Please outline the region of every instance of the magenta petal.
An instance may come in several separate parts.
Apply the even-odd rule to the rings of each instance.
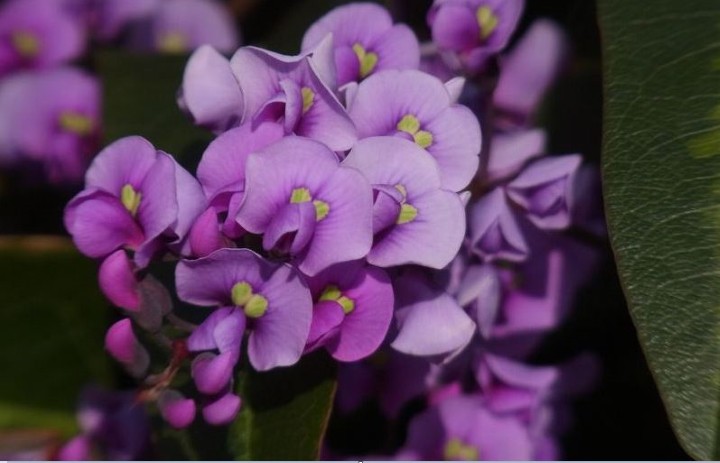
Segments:
[[[140,296],[138,290],[138,282],[134,272],[134,267],[125,250],[118,250],[107,257],[102,263],[99,270],[99,286],[103,293],[114,305],[134,312],[140,308]]]
[[[319,345],[329,334],[331,336],[337,333],[333,330],[341,324],[345,317],[341,307],[336,301],[321,301],[314,304],[312,322],[307,343],[309,349],[313,349]]]
[[[195,51],[188,61],[184,72],[180,98],[181,104],[190,115],[196,124],[213,129],[218,132],[222,132],[239,123],[243,113],[242,93],[230,67],[229,61],[210,46],[205,45]]]
[[[229,352],[218,355],[210,354],[202,354],[194,359],[192,366],[192,376],[197,388],[201,393],[209,395],[217,394],[226,387],[232,378],[235,365],[237,361],[237,357]]]
[[[176,223],[178,211],[177,191],[175,177],[175,161],[168,155],[160,152],[156,161],[148,171],[139,189],[142,195],[137,214],[138,221],[142,226],[147,240],[151,240],[159,236]]]
[[[213,425],[223,425],[228,424],[234,420],[238,413],[241,407],[241,398],[231,393],[227,393],[214,401],[203,407],[202,414],[206,422]]]
[[[75,437],[65,444],[58,452],[57,459],[60,461],[80,461],[91,460],[92,443],[90,437],[85,435],[80,435]]]
[[[305,248],[312,238],[316,225],[316,213],[314,205],[309,202],[295,204],[287,204],[281,208],[266,230],[263,239],[263,248],[267,250],[277,249],[281,252],[288,252],[293,254],[297,254]]]
[[[208,255],[214,251],[225,247],[225,241],[220,231],[217,214],[213,208],[209,208],[197,218],[190,231],[189,238],[189,242],[192,255],[198,257],[203,257]]]
[[[142,376],[147,371],[150,362],[149,355],[145,349],[138,341],[133,331],[131,320],[126,318],[117,322],[110,327],[105,338],[105,347],[112,356],[126,368],[131,375],[138,377]]]
[[[158,402],[158,406],[162,416],[172,427],[179,429],[189,426],[194,420],[196,412],[196,403],[191,399],[187,399],[178,392],[174,390],[166,390],[159,395]]]
[[[144,242],[144,235],[131,216],[116,197],[103,192],[90,190],[79,194],[67,206],[65,212],[65,224],[66,228],[72,236],[75,244],[82,253],[96,258],[105,256],[125,245],[136,246]]]

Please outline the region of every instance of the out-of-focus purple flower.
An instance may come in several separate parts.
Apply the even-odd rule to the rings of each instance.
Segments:
[[[501,71],[497,85],[493,94],[493,104],[501,111],[500,126],[525,126],[531,120],[545,93],[557,76],[567,56],[568,40],[564,32],[554,23],[548,20],[542,19],[534,22],[512,51],[501,60]]]
[[[487,409],[480,396],[455,396],[445,400],[414,418],[409,427],[407,443],[395,457],[402,460],[499,460],[503,461],[514,460],[531,460],[533,455],[531,436],[527,428],[518,417],[511,415],[496,415]]]
[[[499,260],[518,262],[525,260],[529,252],[529,248],[519,224],[507,200],[504,190],[500,186],[485,195],[476,203],[471,206],[469,222],[471,251],[487,262]]]
[[[167,53],[185,53],[193,50],[203,45],[209,45],[220,51],[229,53],[235,50],[239,45],[239,40],[233,20],[225,6],[217,0],[163,0],[156,4],[149,18],[130,27],[128,41],[131,47],[141,50],[155,51]]]
[[[373,231],[375,239],[367,258],[371,264],[383,267],[407,264],[416,264],[438,269],[445,267],[456,255],[462,243],[465,230],[465,216],[463,206],[457,194],[441,188],[441,179],[434,159],[413,143],[396,137],[373,137],[358,141],[342,164],[360,170],[372,185],[376,194],[373,209]]]
[[[313,50],[296,56],[285,56],[254,47],[242,47],[234,54],[230,63],[243,95],[243,122],[280,121],[288,134],[292,133],[321,141],[334,151],[343,151],[349,149],[357,139],[355,127],[342,106],[333,93],[336,83],[332,38],[328,37]]]
[[[137,278],[135,274],[135,268],[126,251],[121,249],[114,252],[104,259],[100,267],[98,275],[99,285],[104,295],[116,306],[132,311],[138,310],[141,304]]]
[[[575,202],[575,175],[581,163],[582,159],[580,155],[568,155],[564,156],[547,157],[536,161],[527,167],[512,181],[506,187],[508,197],[526,213],[526,217],[538,227],[546,229],[563,229],[569,227]]]
[[[333,37],[335,62],[337,69],[337,85],[343,85],[352,81],[360,81],[375,72],[387,69],[417,69],[420,57],[419,45],[416,36],[410,28],[402,24],[394,25],[390,14],[382,6],[372,3],[352,3],[334,9],[314,23],[306,32],[302,44],[302,51],[310,51],[315,47],[330,33]]]
[[[576,174],[574,185],[574,192],[575,204],[571,213],[572,215],[571,220],[574,226],[589,232],[599,237],[605,236],[607,232],[603,212],[601,181],[600,171],[597,165],[582,165]]]
[[[192,261],[181,261],[176,268],[176,284],[179,296],[182,300],[196,305],[221,307],[193,332],[188,342],[189,349],[193,351],[217,351],[235,358],[246,326],[250,331],[248,352],[251,364],[258,370],[266,370],[279,366],[293,365],[300,358],[307,339],[312,318],[312,302],[309,290],[297,271],[287,265],[271,264],[247,249],[221,249],[207,257]],[[219,389],[216,385],[205,389],[210,390]]]
[[[245,184],[245,166],[249,155],[268,146],[282,138],[284,134],[282,126],[276,123],[266,122],[255,126],[248,123],[223,133],[210,144],[204,153],[197,170],[197,176],[208,199],[209,209],[198,218],[191,231],[190,242],[194,255],[203,256],[222,247],[227,247],[225,238],[233,240],[240,237],[244,232],[235,220],[244,196]]]
[[[437,287],[422,274],[414,271],[408,271],[395,279],[394,286],[396,297],[396,317],[398,328],[397,336],[391,345],[395,349],[406,354],[422,356],[434,356],[452,354],[461,350],[470,342],[475,331],[475,324],[451,296]]]
[[[263,235],[263,248],[292,255],[302,273],[312,276],[332,265],[366,257],[372,244],[372,187],[359,171],[340,164],[335,154],[321,143],[301,137],[287,137],[249,156],[246,163],[245,197],[237,216],[238,223],[249,232]]]
[[[133,332],[132,323],[128,317],[115,323],[108,329],[105,339],[105,347],[115,360],[122,364],[125,369],[133,376],[138,377],[142,377],[146,372],[149,366],[150,362],[149,354],[139,341]]]
[[[192,54],[185,67],[182,84],[178,98],[178,104],[192,119],[194,123],[220,133],[239,124],[243,114],[243,97],[238,83],[230,67],[229,61],[210,46],[206,45],[200,47]]]
[[[544,153],[546,141],[546,133],[540,129],[534,129],[496,134],[492,139],[485,176],[488,182],[497,182],[511,178],[521,171],[527,162],[539,156]]]
[[[76,182],[81,179],[98,143],[100,127],[100,111],[101,89],[98,81],[83,71],[71,68],[59,68],[38,72],[23,72],[9,77],[0,82],[0,164],[14,164],[24,159],[41,163],[52,182]]]
[[[64,9],[60,1],[36,0],[8,0],[0,9],[0,77],[14,70],[25,68],[39,69],[52,67],[69,61],[79,56],[85,48],[85,34],[81,23]],[[58,88],[64,88],[61,84]]]
[[[240,397],[229,392],[216,396],[204,405],[202,412],[204,420],[210,424],[218,426],[230,423],[237,415],[243,402]]]
[[[77,416],[82,436],[108,460],[131,460],[142,458],[148,451],[150,440],[150,423],[142,404],[137,401],[134,392],[124,392],[108,391],[93,387],[89,387],[81,394]],[[78,456],[75,451],[73,457]]]
[[[111,40],[117,38],[130,23],[138,21],[146,20],[151,17],[153,13],[158,7],[163,0],[101,0],[95,2],[95,16],[93,20],[93,25],[95,29],[95,33],[100,40]]]
[[[86,188],[69,203],[65,211],[65,224],[79,250],[90,257],[102,258],[123,247],[135,251],[135,262],[143,268],[155,254],[164,249],[168,242],[176,252],[190,246],[183,241],[192,223],[204,208],[205,200],[200,184],[167,154],[157,150],[146,140],[140,137],[126,137],[115,142],[103,150],[95,159],[86,174]]]
[[[196,403],[191,399],[185,398],[180,392],[173,390],[164,390],[157,399],[159,409],[163,418],[172,426],[176,428],[184,428],[190,425],[195,418],[196,410]]]
[[[477,325],[479,332],[483,338],[489,338],[499,313],[502,297],[502,282],[497,270],[493,265],[485,264],[483,265],[473,265],[468,267],[457,289],[456,297],[458,304],[466,309]]]
[[[428,22],[432,30],[432,38],[441,50],[455,53],[464,67],[471,72],[479,71],[488,59],[502,50],[508,42],[517,25],[524,7],[524,0],[436,0],[428,14]]]
[[[384,339],[392,320],[394,297],[390,280],[386,273],[380,269],[372,267],[359,267],[357,262],[332,266],[308,281],[315,303],[313,311],[313,319],[308,340],[308,348],[313,349],[323,346],[337,360],[351,362],[364,358],[376,351]]]
[[[357,128],[359,139],[375,136],[393,135],[413,141],[432,155],[438,163],[443,188],[454,191],[459,191],[466,187],[477,171],[481,144],[480,127],[476,117],[468,108],[454,103],[448,90],[440,80],[428,74],[416,70],[396,71],[389,70],[377,73],[360,83],[349,107],[349,113]]]

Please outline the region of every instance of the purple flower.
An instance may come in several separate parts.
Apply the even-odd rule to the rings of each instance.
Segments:
[[[308,340],[308,348],[313,349],[323,346],[337,360],[351,362],[367,357],[377,350],[384,339],[392,319],[394,300],[393,290],[389,278],[385,272],[380,269],[372,267],[359,267],[357,262],[336,265],[307,280],[314,299],[313,319]]]
[[[0,77],[20,68],[47,68],[67,62],[81,55],[85,46],[85,38],[82,26],[76,19],[65,10],[60,1],[36,0],[9,0],[0,9]]]
[[[373,208],[373,231],[375,239],[367,258],[369,263],[383,267],[407,264],[416,264],[439,269],[447,265],[456,255],[461,245],[465,230],[465,217],[463,205],[457,194],[442,189],[439,172],[433,158],[414,144],[396,137],[372,137],[358,142],[342,164],[362,172],[375,189],[375,200]]]
[[[396,457],[403,460],[498,460],[502,461],[515,460],[531,460],[533,456],[531,436],[527,428],[518,417],[511,415],[497,415],[488,410],[479,396],[455,396],[445,400],[414,418],[409,427],[407,442]]]
[[[492,332],[493,327],[496,322],[500,310],[502,295],[502,282],[498,271],[493,265],[485,264],[483,265],[473,265],[468,267],[457,289],[456,298],[459,305],[465,308],[477,325],[480,335],[484,338],[489,338]]]
[[[493,136],[485,175],[488,182],[497,182],[511,178],[521,171],[527,162],[539,156],[544,153],[546,141],[546,133],[540,129],[533,129],[497,134]]]
[[[250,331],[248,352],[251,364],[258,370],[266,370],[279,366],[293,365],[300,358],[308,336],[312,319],[312,302],[309,290],[299,274],[290,266],[269,263],[251,251],[244,249],[221,249],[207,257],[192,261],[181,261],[176,268],[176,283],[178,295],[182,300],[196,305],[220,307],[189,337],[188,346],[191,351],[214,351],[236,360],[245,327]],[[219,390],[216,384],[206,390]],[[201,368],[216,368],[208,363]]]
[[[245,196],[237,216],[238,223],[250,233],[263,234],[263,249],[289,254],[295,258],[299,269],[311,277],[334,264],[359,259],[366,256],[372,244],[372,188],[360,172],[340,164],[335,154],[321,143],[300,137],[288,137],[249,156],[245,168]]]
[[[469,221],[471,250],[485,261],[490,262],[501,260],[513,262],[520,262],[526,259],[529,249],[517,219],[508,202],[503,188],[498,187],[485,195],[476,203],[470,207],[470,216]]]
[[[102,40],[109,40],[117,38],[130,23],[149,19],[163,0],[101,0],[95,2],[95,17],[93,23],[96,35]]]
[[[493,95],[493,104],[503,113],[509,124],[501,123],[505,125],[527,125],[548,88],[552,84],[565,61],[568,49],[568,40],[563,31],[553,22],[546,20],[539,20],[534,23],[508,55],[502,59],[500,76]]]
[[[223,52],[232,52],[239,46],[239,40],[234,22],[227,9],[223,4],[215,0],[165,0],[158,2],[147,20],[134,25],[130,29],[128,40],[131,47],[142,50],[152,50],[167,53],[185,53],[204,45],[209,45]]]
[[[115,142],[103,150],[95,159],[86,174],[86,188],[67,205],[65,212],[65,224],[79,250],[90,257],[102,258],[121,248],[125,248],[135,251],[135,262],[143,268],[154,255],[165,248],[168,242],[176,252],[190,247],[183,240],[192,223],[204,206],[205,200],[200,186],[192,176],[175,162],[171,156],[154,148],[148,141],[140,137],[126,137]]]
[[[11,164],[26,159],[41,163],[51,181],[60,182],[75,182],[81,179],[98,143],[100,126],[100,115],[101,89],[97,80],[84,72],[73,68],[60,68],[39,72],[23,72],[9,77],[0,82],[0,154],[0,163]]]
[[[506,45],[517,25],[524,7],[524,0],[436,0],[428,15],[428,22],[432,30],[432,38],[441,50],[453,52],[457,55],[462,65],[472,72],[480,70],[488,59],[503,49]]]
[[[196,403],[191,399],[187,399],[178,391],[168,389],[163,391],[158,398],[158,407],[162,416],[169,424],[175,428],[184,428],[190,425],[194,420],[196,412]]]
[[[582,159],[580,155],[568,155],[564,156],[546,157],[531,164],[526,168],[511,182],[506,187],[508,197],[526,213],[527,218],[537,226],[546,229],[564,229],[570,225],[571,216],[575,201],[574,194],[575,187],[574,180]]]
[[[409,271],[394,280],[397,304],[396,317],[399,332],[391,345],[395,349],[406,354],[422,356],[432,356],[452,354],[461,350],[470,342],[476,329],[475,324],[451,296],[434,285],[425,276],[418,272]]]
[[[454,191],[459,191],[466,187],[475,175],[478,167],[481,142],[480,128],[476,117],[468,108],[455,104],[450,93],[440,80],[420,71],[408,70],[404,71],[383,71],[375,74],[360,83],[349,107],[349,113],[357,128],[359,139],[375,136],[393,135],[413,141],[432,155],[438,163],[443,188]]]
[[[386,9],[374,3],[352,3],[334,9],[318,20],[307,30],[303,39],[302,51],[312,50],[330,33],[333,37],[335,62],[337,69],[337,84],[342,85],[352,81],[360,81],[375,72],[387,69],[418,69],[420,54],[418,41],[411,29],[401,24],[393,25],[392,19]]]
[[[178,99],[178,104],[192,119],[194,123],[220,133],[239,124],[243,114],[243,97],[236,79],[230,67],[229,61],[210,46],[205,45],[197,49],[191,56],[186,65],[183,76],[183,80]]]
[[[321,141],[334,151],[343,151],[351,148],[357,137],[354,125],[333,93],[336,83],[335,68],[333,57],[332,39],[328,37],[313,50],[297,56],[285,56],[254,47],[245,47],[238,50],[232,58],[230,63],[243,95],[243,122],[280,121],[288,134],[292,133]]]

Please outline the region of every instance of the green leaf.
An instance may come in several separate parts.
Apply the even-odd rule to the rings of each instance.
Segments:
[[[315,460],[319,458],[321,442],[327,426],[335,391],[335,363],[322,351],[303,358],[296,366],[259,373],[251,370],[240,372],[238,393],[243,400],[242,410],[230,429],[229,443],[232,454],[239,460]]]
[[[181,112],[177,104],[177,93],[181,83],[188,56],[136,54],[110,50],[99,53],[96,59],[99,73],[103,83],[103,120],[106,144],[124,136],[137,135],[145,137],[158,148],[175,156],[188,167],[193,167],[199,159],[199,155],[212,137],[209,132],[193,125],[185,114]]]
[[[603,166],[609,227],[620,275],[639,336],[675,430],[683,446],[695,459],[719,459],[720,385],[720,3],[716,0],[681,1],[673,0],[637,1],[619,0],[599,0],[600,20],[603,40],[606,93]]]
[[[79,391],[88,383],[110,383],[111,371],[102,345],[109,312],[106,303],[97,288],[96,263],[78,254],[67,239],[49,237],[1,238],[0,243],[0,360],[3,379],[0,383],[0,428],[49,428],[68,436],[76,430],[75,411]]]

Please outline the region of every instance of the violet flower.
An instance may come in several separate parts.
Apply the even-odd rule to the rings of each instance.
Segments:
[[[418,69],[420,54],[419,45],[414,33],[410,28],[402,24],[393,25],[392,18],[385,8],[377,4],[357,2],[337,7],[319,19],[306,31],[302,44],[302,51],[310,51],[319,44],[330,33],[333,37],[335,65],[337,69],[337,84],[341,86],[349,82],[362,80],[372,74],[387,69]]]
[[[372,243],[372,187],[359,171],[339,163],[335,154],[321,143],[301,137],[287,137],[251,155],[247,159],[245,171],[245,195],[237,216],[238,223],[249,232],[263,235],[263,248],[292,256],[303,273],[313,276],[332,265],[366,257]]]
[[[171,156],[154,148],[148,141],[140,137],[126,137],[115,142],[103,150],[95,159],[86,174],[86,188],[67,205],[65,212],[65,225],[79,250],[90,257],[103,258],[120,248],[134,250],[136,264],[143,268],[154,255],[165,249],[168,244],[176,252],[187,251],[189,247],[183,240],[192,223],[204,206],[205,200],[200,186],[192,176],[175,162]]]
[[[281,121],[287,134],[294,134],[318,140],[334,151],[343,151],[351,148],[357,137],[355,127],[333,92],[336,86],[336,80],[332,38],[328,37],[313,50],[296,56],[285,56],[254,47],[242,47],[234,54],[230,63],[243,95],[243,122]]]
[[[117,38],[132,23],[147,20],[151,17],[153,13],[164,0],[101,0],[95,2],[95,11],[93,23],[95,35],[101,40],[105,41]]]
[[[85,34],[81,23],[65,10],[61,2],[44,0],[9,0],[0,7],[0,77],[18,69],[27,68],[39,69],[53,67],[70,61],[81,55],[85,47]]]
[[[40,163],[44,168],[49,179],[54,182],[76,182],[81,179],[98,144],[101,119],[101,90],[98,80],[83,71],[72,68],[59,68],[51,70],[19,73],[0,81],[0,164],[12,165],[24,160]]]
[[[437,166],[432,157],[411,142],[395,137],[372,137],[358,142],[345,160],[342,165],[357,169],[370,181],[375,191],[372,228],[375,236],[372,248],[367,257],[369,263],[383,267],[410,264],[416,264],[438,269],[445,267],[456,255],[461,245],[465,230],[465,217],[463,205],[458,195],[441,188],[441,181]]]
[[[524,0],[436,0],[428,14],[428,22],[432,30],[432,38],[441,50],[455,53],[464,67],[471,72],[476,72],[482,69],[486,61],[505,47],[516,27],[524,7]]]
[[[122,364],[129,374],[136,377],[143,377],[149,367],[150,361],[149,355],[147,351],[138,340],[133,331],[131,319],[125,318],[113,324],[108,330],[105,339],[105,348],[115,360]]]
[[[355,263],[333,265],[308,281],[315,303],[313,311],[313,319],[308,340],[307,349],[311,350],[322,346],[337,360],[347,362],[355,361],[368,356],[376,351],[384,339],[392,320],[394,301],[393,289],[389,278],[383,270]]]
[[[475,175],[478,168],[481,143],[480,127],[476,117],[468,108],[455,104],[452,95],[439,79],[417,70],[397,71],[390,70],[376,73],[360,83],[349,106],[349,114],[357,128],[359,139],[375,136],[393,135],[413,141],[432,155],[438,163],[443,188],[454,191],[459,191],[466,187]]]
[[[248,352],[250,361],[257,371],[295,364],[302,354],[312,321],[312,303],[310,291],[296,270],[287,265],[271,264],[247,249],[221,249],[207,257],[192,261],[181,261],[176,268],[176,285],[179,297],[186,302],[200,306],[220,307],[199,327],[195,330],[188,341],[190,351],[218,351],[220,356],[212,358],[194,371],[204,370],[214,375],[218,366],[220,380],[203,388],[208,391],[218,391],[230,364],[234,364],[239,355],[239,346],[246,328],[250,331]],[[222,364],[218,364],[218,359],[224,355]]]
[[[470,207],[469,220],[470,235],[469,239],[471,251],[485,261],[490,262],[498,260],[513,262],[520,262],[526,259],[529,252],[529,248],[517,218],[510,205],[502,188],[498,187],[481,197],[479,201]]]

